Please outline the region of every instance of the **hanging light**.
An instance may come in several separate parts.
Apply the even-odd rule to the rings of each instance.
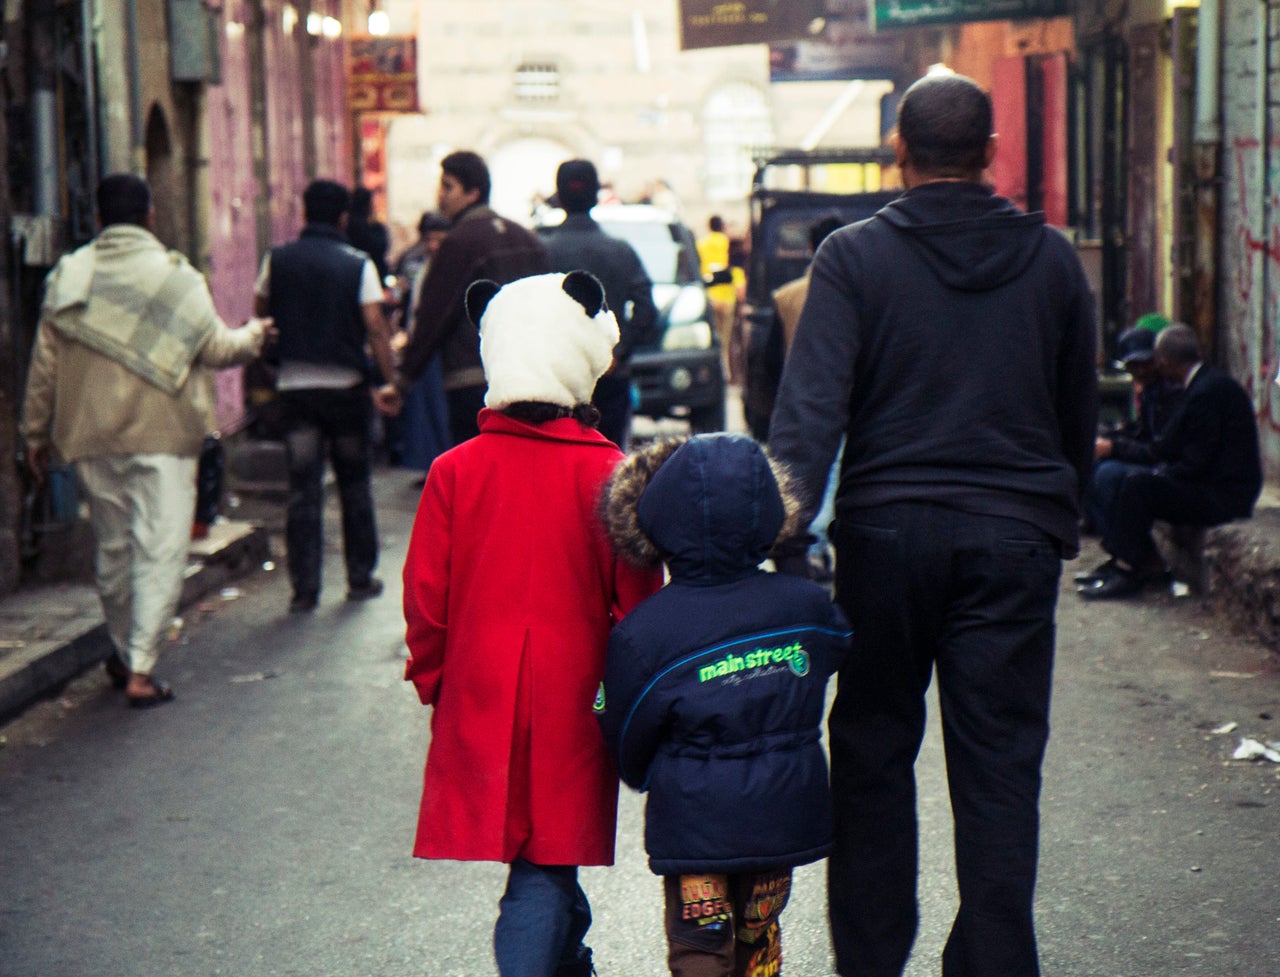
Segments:
[[[376,36],[384,36],[390,34],[390,17],[385,11],[375,10],[368,15],[368,34]]]

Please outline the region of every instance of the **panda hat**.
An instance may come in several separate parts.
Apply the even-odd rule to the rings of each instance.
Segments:
[[[503,286],[488,280],[477,281],[467,289],[465,301],[467,314],[480,331],[480,354],[488,386],[484,405],[497,410],[516,402],[543,402],[570,408],[590,401],[597,380],[609,369],[620,332],[614,315],[606,306],[603,285],[585,270],[525,277]]]

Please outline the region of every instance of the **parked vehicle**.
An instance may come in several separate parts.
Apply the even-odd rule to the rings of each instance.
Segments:
[[[901,192],[884,189],[884,170],[894,163],[893,151],[881,148],[780,151],[757,159],[750,201],[751,247],[744,315],[747,366],[744,388],[744,411],[750,432],[757,440],[766,441],[784,357],[781,325],[776,320],[772,295],[776,288],[804,275],[812,258],[808,229],[818,219],[835,214],[846,224],[869,217]]]
[[[719,342],[712,325],[693,232],[669,211],[645,204],[601,204],[591,210],[591,215],[609,235],[625,240],[634,247],[653,283],[653,297],[658,312],[657,341],[637,348],[631,361],[636,413],[653,418],[674,417],[687,419],[695,434],[723,430],[725,423],[725,387]],[[561,212],[552,210],[544,220],[543,227],[560,222]]]

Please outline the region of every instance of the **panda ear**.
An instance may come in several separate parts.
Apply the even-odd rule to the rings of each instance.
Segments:
[[[479,328],[481,319],[489,303],[498,292],[501,286],[491,280],[481,279],[472,283],[468,288],[465,295],[465,306],[467,314],[472,324]]]
[[[593,318],[605,308],[605,296],[602,284],[591,273],[581,270],[568,272],[563,281],[562,288],[572,298],[583,306],[586,316]]]

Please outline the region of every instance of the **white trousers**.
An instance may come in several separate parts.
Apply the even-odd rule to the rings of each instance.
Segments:
[[[157,661],[160,643],[172,619],[180,599],[186,569],[196,494],[197,458],[161,454],[90,458],[75,463],[75,470],[90,506],[90,521],[96,540],[95,576],[108,632],[121,656],[132,671],[149,675]]]

